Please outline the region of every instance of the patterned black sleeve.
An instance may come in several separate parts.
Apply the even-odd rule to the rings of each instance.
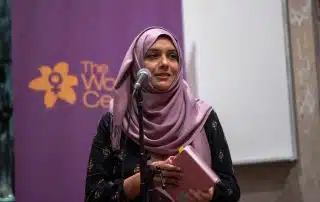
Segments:
[[[109,126],[112,114],[108,113],[102,117],[99,123],[97,128],[97,132],[93,139],[93,142],[91,148],[88,165],[86,180],[85,193],[85,202],[88,202],[125,201],[125,197],[123,189],[123,180],[119,178],[118,180],[114,174],[116,169],[115,165],[117,165],[115,161],[111,146],[111,143]]]
[[[212,162],[212,168],[217,174],[220,178],[223,186],[216,186],[212,202],[235,202],[239,201],[240,197],[240,189],[236,178],[228,145],[221,125],[216,112],[212,111],[205,125],[205,130],[207,135],[211,150]]]

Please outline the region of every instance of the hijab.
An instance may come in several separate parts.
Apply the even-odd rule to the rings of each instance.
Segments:
[[[134,40],[127,51],[120,68],[114,87],[114,97],[112,101],[113,108],[111,109],[113,116],[112,144],[114,148],[119,147],[121,134],[126,135],[139,145],[139,133],[138,112],[136,103],[132,95],[132,91],[137,72],[143,67],[144,56],[148,50],[157,40],[161,35],[169,38],[177,50],[179,58],[179,72],[168,91],[161,91],[154,88],[150,85],[145,85],[142,92],[143,98],[143,116],[144,138],[145,149],[156,155],[168,156],[177,154],[179,147],[191,144],[204,160],[211,165],[211,156],[209,144],[203,127],[212,109],[213,108],[199,99],[194,97],[187,83],[183,78],[184,66],[182,51],[175,36],[166,29],[159,27],[149,27],[141,32]]]

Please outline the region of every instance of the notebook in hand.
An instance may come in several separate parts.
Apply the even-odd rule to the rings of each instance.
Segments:
[[[184,193],[191,189],[199,189],[206,190],[218,183],[220,180],[216,174],[210,167],[196,152],[190,145],[179,149],[179,153],[173,161],[173,165],[180,167],[183,171],[184,175],[178,187],[169,187],[165,190],[171,195],[171,197],[175,200],[179,201],[179,198],[183,197]]]

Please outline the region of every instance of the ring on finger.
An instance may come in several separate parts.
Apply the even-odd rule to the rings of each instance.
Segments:
[[[162,189],[166,189],[166,179],[167,178],[163,177],[161,179],[161,185]]]

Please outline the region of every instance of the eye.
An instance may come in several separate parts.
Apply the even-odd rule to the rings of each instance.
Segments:
[[[160,57],[160,53],[156,51],[151,51],[147,52],[144,58],[150,60],[156,59]]]
[[[168,55],[168,57],[170,60],[174,60],[178,61],[179,58],[178,55],[176,51],[172,52],[171,51]]]

